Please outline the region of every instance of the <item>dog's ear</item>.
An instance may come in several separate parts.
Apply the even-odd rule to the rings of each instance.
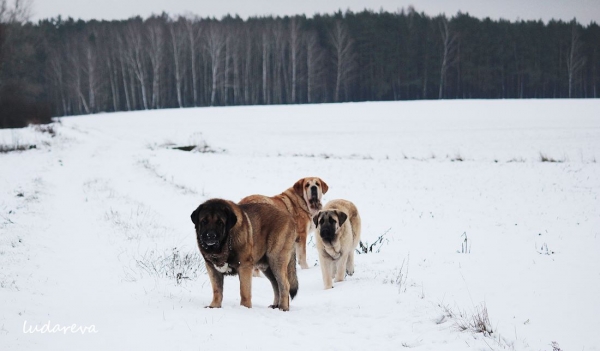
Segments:
[[[237,221],[237,217],[233,210],[230,206],[228,206],[224,208],[224,210],[226,214],[226,231],[227,233],[236,225]]]
[[[299,180],[293,185],[293,188],[296,194],[301,197],[304,198],[304,184],[305,178],[303,178]]]
[[[345,212],[339,211],[335,211],[336,214],[338,218],[339,222],[339,223],[340,228],[347,219],[347,214]]]
[[[320,212],[318,213],[313,217],[313,221],[315,225],[315,227],[318,227],[318,223],[320,214]]]
[[[191,217],[192,222],[196,225],[198,224],[198,215],[201,210],[203,206],[204,205],[199,205],[197,209],[192,212]]]
[[[321,178],[317,178],[320,180],[321,184],[322,193],[324,194],[327,193],[329,187],[328,186]]]

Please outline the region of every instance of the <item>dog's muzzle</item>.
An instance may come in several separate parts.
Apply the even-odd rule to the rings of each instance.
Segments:
[[[206,248],[218,248],[219,244],[219,239],[218,241],[217,233],[213,231],[210,231],[201,236],[201,238],[202,246]]]
[[[311,189],[311,198],[318,198],[318,190],[316,186],[312,186]]]
[[[318,189],[315,185],[310,188],[310,196],[309,203],[311,208],[315,210],[320,210],[322,207],[318,194]]]
[[[325,227],[321,229],[319,234],[324,241],[329,242],[333,241],[335,237],[335,230],[332,230],[334,229],[329,227]]]

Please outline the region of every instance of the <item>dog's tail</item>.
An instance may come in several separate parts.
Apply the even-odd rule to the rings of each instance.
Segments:
[[[288,279],[290,286],[290,295],[292,299],[296,296],[299,288],[299,284],[296,269],[296,254],[294,249],[292,255],[292,256],[288,264],[287,273]]]

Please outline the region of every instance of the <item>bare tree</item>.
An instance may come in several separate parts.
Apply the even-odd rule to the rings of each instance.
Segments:
[[[224,71],[222,89],[222,94],[221,94],[224,105],[230,105],[229,93],[233,87],[235,90],[235,83],[233,83],[234,77],[234,65],[232,64],[236,55],[233,40],[234,42],[231,24],[223,24],[223,28],[225,33],[224,60]]]
[[[152,69],[152,108],[160,108],[160,77],[163,61],[164,37],[163,28],[159,18],[152,18],[147,23],[148,44],[147,47],[149,57]]]
[[[292,76],[292,80],[291,103],[297,103],[297,95],[298,75],[299,59],[302,47],[301,38],[301,28],[299,20],[298,21],[296,17],[292,17],[290,25],[290,55]]]
[[[83,45],[85,63],[81,66],[87,78],[87,89],[89,113],[93,113],[97,112],[97,100],[99,93],[100,80],[98,76],[99,72],[98,71],[99,66],[97,62],[98,58],[97,47],[97,34],[94,28],[90,28],[90,30],[84,33],[86,39],[82,41],[81,47]]]
[[[307,102],[310,103],[316,102],[316,93],[319,88],[322,78],[321,78],[323,70],[323,51],[319,44],[317,33],[314,31],[310,31],[305,34],[304,39],[306,46],[306,61],[307,71],[306,75],[307,85]]]
[[[8,7],[7,0],[0,0],[0,23],[8,22],[7,17],[8,19],[8,13],[9,11]]]
[[[190,18],[185,19],[184,23],[187,35],[188,44],[189,48],[190,60],[191,80],[192,90],[192,98],[194,106],[198,106],[197,71],[196,65],[198,59],[197,55],[199,39],[202,31],[202,27],[198,25],[198,21],[194,18]]]
[[[340,20],[337,20],[334,25],[329,34],[329,36],[334,52],[333,58],[335,66],[336,73],[334,97],[334,101],[340,101],[340,93],[342,86],[346,86],[355,67],[355,55],[353,51],[353,40],[350,36],[346,27]]]
[[[11,23],[24,22],[28,21],[31,15],[31,11],[33,0],[14,0],[11,5],[8,0],[0,0],[0,24],[5,23]],[[11,26],[3,26],[0,29],[0,69],[3,65],[2,60],[3,59],[2,54],[5,49],[6,42],[11,41],[8,38],[12,36]],[[4,84],[2,77],[0,76],[0,88]]]
[[[243,88],[242,79],[244,64],[243,65],[244,53],[244,45],[246,44],[243,38],[243,30],[238,23],[235,23],[232,29],[229,42],[230,47],[227,51],[230,57],[232,66],[232,78],[233,100],[233,104],[236,105],[243,103]]]
[[[63,115],[68,115],[66,94],[65,87],[65,78],[63,68],[63,60],[61,56],[61,51],[57,48],[48,48],[48,59],[50,67],[50,76],[55,88],[54,90],[59,100],[59,106],[61,106],[63,111]]]
[[[568,97],[571,98],[572,96],[574,82],[578,73],[579,73],[585,63],[585,57],[581,53],[581,49],[582,45],[580,41],[580,37],[577,26],[577,22],[573,19],[572,24],[571,38],[570,45],[567,55],[566,63],[568,72]]]
[[[68,56],[71,88],[74,95],[74,100],[78,102],[76,113],[82,113],[89,114],[90,110],[89,105],[86,99],[82,85],[83,83],[83,65],[79,49],[80,38],[70,38],[70,40],[67,44],[67,52],[69,52]]]
[[[8,0],[0,0],[0,23],[4,23],[25,22],[29,20],[32,12],[33,0],[14,0],[11,5]]]
[[[449,27],[448,21],[445,16],[441,16],[438,23],[442,40],[442,59],[440,73],[439,95],[439,99],[443,99],[443,94],[445,81],[448,68],[452,67],[457,61],[458,56],[457,53],[457,36]]]
[[[272,94],[273,102],[277,104],[285,103],[285,97],[289,95],[287,73],[285,69],[286,37],[286,32],[283,27],[281,20],[277,19],[272,28],[273,51],[272,60]]]
[[[118,87],[119,73],[119,69],[117,49],[118,45],[113,45],[113,41],[117,33],[110,28],[105,28],[103,32],[102,52],[104,52],[104,56],[110,88],[112,99],[113,111],[120,111],[120,96]]]
[[[117,35],[116,39],[117,39],[118,60],[120,65],[121,70],[121,74],[123,86],[124,96],[125,94],[126,107],[128,111],[131,111],[133,106],[130,100],[129,91],[128,80],[127,82],[128,70],[125,68],[128,62],[127,51],[125,47],[124,39],[121,35]]]
[[[89,109],[90,113],[96,112],[96,90],[97,86],[95,57],[92,52],[92,47],[91,43],[87,43],[87,47],[85,49],[86,58],[85,71],[87,75],[88,85],[88,91]]]
[[[254,98],[254,96],[258,96],[259,90],[253,88],[257,83],[257,79],[252,75],[253,71],[253,47],[254,42],[259,40],[252,40],[255,38],[247,31],[243,31],[245,39],[245,51],[244,74],[244,103],[247,104],[257,103]]]
[[[169,23],[169,33],[170,33],[172,49],[174,66],[175,82],[177,101],[180,108],[183,107],[182,89],[183,71],[183,52],[186,38],[183,34],[181,20],[177,22],[173,22]]]
[[[262,78],[263,104],[270,104],[271,102],[270,100],[268,74],[270,50],[270,39],[268,35],[268,30],[264,28],[262,35]]]
[[[211,106],[215,106],[217,89],[220,86],[223,75],[222,69],[223,53],[226,42],[226,37],[220,24],[212,21],[209,25],[206,39],[205,48],[210,58],[212,85],[211,89],[210,104]]]
[[[126,28],[126,35],[127,41],[126,45],[127,51],[129,68],[137,80],[140,85],[143,107],[144,109],[148,109],[148,103],[146,87],[146,62],[144,54],[144,44],[142,34],[142,28],[139,20],[136,20],[129,23]],[[132,84],[132,97],[135,99],[133,82]]]

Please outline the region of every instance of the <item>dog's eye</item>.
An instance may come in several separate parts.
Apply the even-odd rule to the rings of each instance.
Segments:
[[[317,181],[316,186],[320,187],[320,183],[318,182]]]
[[[319,222],[321,225],[324,223],[324,219],[322,217]]]
[[[203,225],[207,225],[208,223],[208,221],[205,217],[203,220],[202,218],[201,224]]]
[[[336,222],[333,218],[329,218],[330,225],[331,224],[335,224]]]
[[[305,186],[305,188],[307,188],[311,185],[307,183],[306,183]]]
[[[219,220],[215,223],[218,224],[216,225],[220,227],[224,225],[223,221]]]

